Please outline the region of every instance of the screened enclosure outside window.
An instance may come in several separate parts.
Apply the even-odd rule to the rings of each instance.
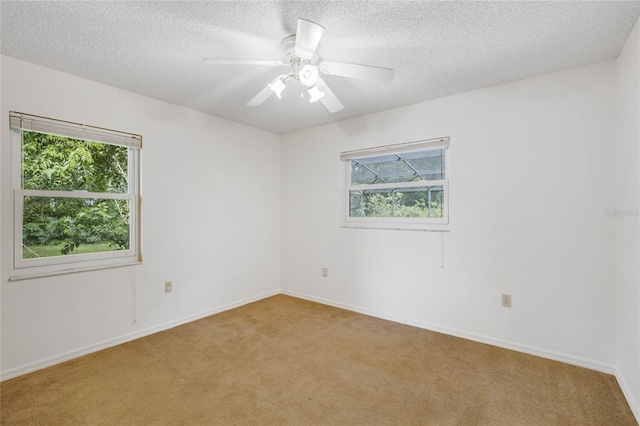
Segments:
[[[343,226],[409,229],[425,229],[431,225],[446,225],[448,221],[448,138],[417,142],[342,153],[341,158],[344,162],[345,172],[345,204]]]
[[[14,280],[30,274],[45,275],[135,263],[140,261],[139,151],[141,147],[141,136],[20,113],[10,112],[10,121],[13,155],[14,231]]]

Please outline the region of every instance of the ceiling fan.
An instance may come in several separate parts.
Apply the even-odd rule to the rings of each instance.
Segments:
[[[320,76],[320,73],[384,83],[391,83],[394,73],[393,69],[350,63],[319,60],[316,53],[321,38],[324,32],[324,27],[311,21],[303,19],[298,19],[296,34],[284,38],[281,42],[285,60],[232,59],[205,58],[202,62],[218,65],[244,65],[285,66],[293,68],[290,72],[278,76],[246,104],[250,106],[259,106],[274,93],[280,100],[288,81],[292,79],[298,80],[307,90],[311,103],[321,101],[330,113],[334,113],[344,109],[343,105]]]

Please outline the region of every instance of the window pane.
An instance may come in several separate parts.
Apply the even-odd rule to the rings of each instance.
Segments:
[[[30,131],[22,131],[22,172],[23,180],[22,185],[24,189],[68,191],[79,190],[94,192],[119,193],[127,193],[128,189],[127,181],[128,175],[128,147],[79,140]]]
[[[123,250],[129,249],[129,215],[130,209],[128,200],[28,197],[24,197],[23,218],[23,259]]]
[[[408,182],[423,180],[437,180],[446,179],[445,172],[445,162],[446,148],[433,149],[393,154],[388,154],[372,157],[368,157],[351,160],[351,185]]]
[[[350,191],[350,217],[395,217],[408,218],[412,217],[419,218],[443,218],[443,206],[444,196],[443,187],[439,185],[431,187],[402,188],[356,191]]]
[[[359,163],[355,160],[351,160],[351,185],[360,184],[364,184],[381,183],[383,182],[378,182],[377,175],[372,171],[365,166]]]

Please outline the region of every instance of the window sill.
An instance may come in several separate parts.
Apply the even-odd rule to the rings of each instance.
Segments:
[[[451,232],[448,224],[417,224],[397,223],[395,224],[391,223],[369,222],[341,222],[341,228],[364,229],[389,230],[411,231],[432,232]]]
[[[62,275],[66,275],[75,273],[117,268],[131,266],[141,265],[143,261],[134,261],[128,260],[126,261],[117,263],[92,266],[79,266],[73,267],[71,266],[65,269],[56,268],[54,269],[48,268],[44,269],[32,270],[33,268],[18,270],[14,270],[8,280],[9,281],[18,281],[34,279]]]

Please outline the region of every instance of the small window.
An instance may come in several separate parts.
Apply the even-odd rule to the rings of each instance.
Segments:
[[[424,230],[441,228],[448,223],[448,156],[449,138],[416,142],[342,153],[345,173],[343,226],[389,229],[411,229]]]
[[[14,272],[11,279],[48,275],[138,263],[140,259],[140,238],[139,153],[141,146],[141,136],[24,114],[11,112],[10,121],[13,155],[14,231]]]

